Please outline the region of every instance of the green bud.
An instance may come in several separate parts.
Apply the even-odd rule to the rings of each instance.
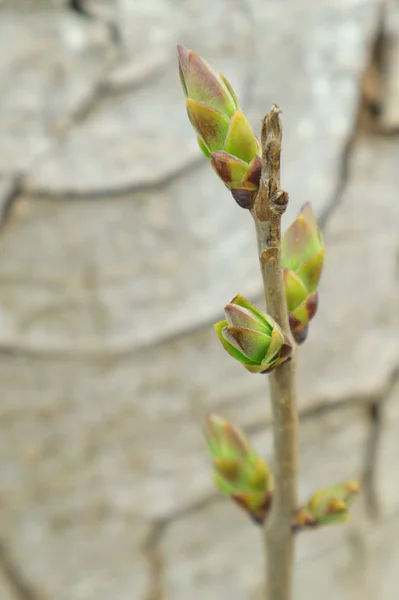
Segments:
[[[192,51],[178,45],[179,72],[183,90],[186,97],[186,107],[189,119],[197,134],[200,148],[219,177],[230,190],[237,203],[244,208],[251,208],[259,185],[261,170],[261,152],[260,145],[249,122],[240,109],[236,95],[224,75],[216,73],[205,61]]]
[[[357,481],[352,481],[333,486],[324,490],[320,490],[313,495],[305,507],[299,511],[294,519],[294,529],[298,529],[320,525],[325,525],[346,522],[350,517],[349,506],[360,491]]]
[[[254,373],[267,373],[291,357],[292,346],[281,329],[274,320],[239,294],[225,308],[226,319],[215,324],[215,330],[225,350],[234,358],[242,363],[247,370]]]
[[[270,505],[273,483],[272,476],[265,461],[257,454],[241,431],[228,422],[215,415],[209,415],[205,421],[204,426],[204,432],[208,448],[213,463],[215,485],[224,493],[229,496],[240,506],[247,511],[256,522],[263,522]]]
[[[236,109],[239,108],[237,100],[225,78],[216,73],[212,67],[197,54],[181,45],[178,45],[179,74],[185,96],[191,99],[209,106],[231,117]]]
[[[318,300],[317,289],[323,266],[325,252],[322,235],[316,221],[311,205],[307,202],[301,210],[297,218],[284,234],[282,240],[282,258],[283,276],[285,285],[287,305],[291,330],[294,338],[299,344],[306,340],[309,322],[317,312]]]

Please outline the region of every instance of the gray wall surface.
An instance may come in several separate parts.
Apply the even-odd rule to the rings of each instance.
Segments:
[[[311,201],[323,225],[327,249],[318,314],[300,354],[300,495],[302,502],[315,490],[344,479],[362,477],[364,487],[350,524],[299,535],[296,568],[296,600],[396,600],[399,595],[399,277],[399,6],[398,1],[348,0],[82,0],[79,11],[63,0],[2,0],[0,10],[0,600],[261,600],[263,554],[259,531],[214,486],[201,432],[201,418],[211,410],[245,428],[257,448],[271,460],[271,415],[265,378],[248,373],[222,351],[212,329],[226,303],[238,292],[263,302],[252,220],[234,202],[200,154],[186,115],[177,71],[176,44],[181,43],[197,51],[230,79],[255,129],[274,101],[282,107],[284,131],[282,183],[291,196],[286,225],[305,201]]]

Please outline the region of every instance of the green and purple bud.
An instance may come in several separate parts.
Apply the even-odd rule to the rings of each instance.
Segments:
[[[209,415],[204,424],[204,434],[213,465],[215,484],[222,492],[229,496],[242,508],[247,512],[256,523],[263,523],[271,504],[273,484],[272,476],[265,461],[257,454],[241,431],[228,422],[215,415]]]
[[[301,210],[297,218],[284,234],[282,238],[282,263],[287,305],[291,330],[295,341],[299,344],[306,340],[309,322],[315,315],[318,304],[318,297],[317,290],[323,266],[325,250],[322,235],[317,223],[310,203],[306,203]]]
[[[360,490],[358,482],[355,481],[345,482],[317,492],[312,496],[306,506],[298,511],[294,519],[293,528],[297,530],[331,524],[346,522],[350,517],[349,507]]]
[[[240,295],[238,295],[224,308],[226,319],[214,325],[218,337],[226,351],[234,358],[243,364],[246,369],[254,373],[267,373],[290,358],[292,350],[290,342],[276,322],[270,317]]]
[[[189,119],[198,136],[198,141],[200,148],[219,177],[230,190],[237,203],[244,208],[251,208],[259,185],[261,170],[261,154],[260,145],[247,119],[240,109],[237,98],[228,81],[223,75],[215,72],[200,56],[180,45],[178,47],[179,73],[182,86],[186,99],[186,107]]]

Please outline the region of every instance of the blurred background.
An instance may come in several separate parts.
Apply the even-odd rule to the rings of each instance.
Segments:
[[[260,303],[262,294],[251,216],[237,206],[201,156],[187,118],[177,72],[176,43],[191,47],[229,77],[255,130],[274,101],[283,108],[284,135],[282,183],[291,196],[286,225],[305,201],[311,201],[323,226],[328,250],[318,313],[300,355],[300,497],[303,502],[316,488],[360,476],[364,487],[350,523],[299,536],[296,567],[296,600],[397,600],[399,592],[399,383],[399,1],[367,0],[1,0],[0,13],[0,600],[261,600],[263,559],[259,532],[237,508],[215,491],[201,433],[201,419],[211,410],[245,428],[258,450],[271,458],[270,410],[265,378],[249,374],[223,352],[210,326],[221,317],[223,305],[239,292]]]

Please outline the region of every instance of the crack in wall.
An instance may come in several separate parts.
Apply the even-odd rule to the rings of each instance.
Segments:
[[[377,480],[381,442],[383,434],[385,403],[391,394],[399,378],[399,364],[392,373],[380,395],[372,402],[368,406],[368,412],[367,416],[369,430],[364,450],[364,468],[362,476],[362,487],[366,510],[368,517],[375,520],[380,516],[380,500]]]
[[[84,0],[69,0],[68,5],[70,9],[76,12],[85,16],[86,16],[85,4]]]
[[[165,558],[160,546],[169,526],[182,519],[189,517],[199,511],[217,502],[225,502],[227,499],[215,488],[213,491],[199,499],[184,506],[153,522],[150,531],[142,545],[141,551],[147,563],[148,577],[148,585],[143,600],[164,600],[165,596],[165,570],[166,572]]]
[[[324,230],[329,219],[341,203],[348,183],[350,179],[350,171],[351,161],[358,137],[361,132],[368,131],[371,123],[375,124],[382,111],[382,103],[380,81],[380,76],[383,65],[385,46],[385,6],[380,7],[378,19],[363,73],[359,81],[358,106],[353,116],[352,128],[347,139],[342,152],[341,161],[337,176],[337,183],[331,199],[319,218],[320,225]]]
[[[23,175],[16,175],[11,178],[10,184],[3,196],[1,200],[0,213],[0,236],[6,226],[16,201],[19,196],[21,195],[23,183]]]
[[[179,166],[160,176],[149,181],[138,182],[133,184],[123,185],[117,188],[113,187],[104,187],[100,190],[96,190],[92,191],[88,190],[83,192],[77,191],[56,191],[41,189],[39,188],[32,190],[29,187],[23,190],[32,197],[39,199],[45,199],[49,198],[62,201],[83,200],[89,200],[121,198],[126,197],[127,202],[131,200],[130,195],[135,193],[146,192],[155,192],[161,190],[166,186],[177,180],[182,176],[192,172],[202,165],[207,168],[207,164],[203,156],[199,155],[182,162]]]
[[[40,600],[39,595],[34,590],[30,583],[28,582],[21,569],[16,563],[7,548],[4,542],[0,540],[0,570],[11,589],[18,600]]]
[[[121,57],[123,51],[123,39],[118,25],[116,21],[96,12],[88,7],[85,0],[69,0],[68,3],[69,8],[84,18],[100,21],[107,29],[112,43],[115,49]]]
[[[368,425],[369,429],[367,441],[365,446],[364,465],[364,470],[362,476],[362,484],[363,496],[367,513],[370,518],[377,519],[380,513],[380,505],[376,482],[377,469],[378,465],[378,460],[382,431],[381,422],[382,424],[383,409],[380,402],[372,403],[368,408]]]

